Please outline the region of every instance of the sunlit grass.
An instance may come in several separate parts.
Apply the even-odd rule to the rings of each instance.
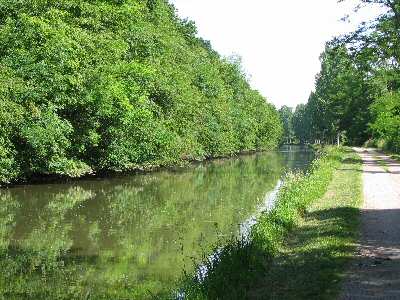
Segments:
[[[298,226],[287,236],[273,265],[258,283],[258,287],[253,294],[254,298],[271,299],[335,299],[340,291],[340,285],[346,266],[354,254],[358,235],[360,206],[362,202],[361,162],[356,154],[347,154],[343,163],[336,169],[326,194],[319,200],[306,209],[305,215],[298,219]]]

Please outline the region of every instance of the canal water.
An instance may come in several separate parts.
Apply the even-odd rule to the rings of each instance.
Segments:
[[[265,200],[276,188],[284,172],[295,169],[305,170],[313,159],[313,153],[305,148],[297,146],[286,146],[279,151],[240,156],[235,158],[216,160],[178,169],[131,176],[85,180],[63,184],[24,185],[0,191],[0,298],[11,299],[145,299],[169,287],[182,277],[183,271],[193,272],[193,265],[206,253],[210,252],[216,244],[220,244],[238,233],[241,224],[253,216],[264,204]]]

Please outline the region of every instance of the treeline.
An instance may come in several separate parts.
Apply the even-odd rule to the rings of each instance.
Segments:
[[[238,59],[224,59],[213,50],[208,42],[196,37],[196,27],[191,21],[178,19],[174,7],[165,0],[86,0],[20,0],[0,2],[0,183],[11,182],[36,175],[53,174],[77,177],[102,170],[128,170],[140,167],[172,164],[181,160],[202,159],[209,157],[229,155],[246,150],[267,149],[276,146],[281,136],[281,122],[275,108],[256,91],[251,89],[242,70]]]
[[[366,142],[378,144],[394,151],[400,152],[400,0],[362,0],[359,5],[368,6],[371,10],[379,4],[385,8],[386,12],[370,23],[363,23],[356,32],[336,38],[327,44],[325,51],[321,56],[321,72],[317,75],[315,91],[311,94],[307,105],[300,105],[292,112],[291,119],[293,134],[301,141],[315,142],[317,140],[327,143],[335,143],[338,137],[344,142],[354,145],[360,145]]]

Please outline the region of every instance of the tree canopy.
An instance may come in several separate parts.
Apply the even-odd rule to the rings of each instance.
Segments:
[[[308,140],[320,139],[330,143],[338,136],[350,144],[358,145],[370,140],[382,140],[387,147],[395,151],[400,151],[400,16],[400,0],[361,0],[357,8],[364,6],[381,5],[387,11],[371,22],[365,22],[354,32],[334,39],[326,45],[326,49],[321,56],[321,72],[317,75],[315,91],[311,94],[307,105],[299,108],[300,113],[294,119],[294,124],[301,124],[302,129],[296,131],[296,135]]]
[[[209,42],[197,37],[194,23],[177,17],[173,6],[165,0],[20,0],[14,1],[0,0],[0,121],[0,182],[10,182],[37,174],[56,174],[76,177],[103,170],[128,170],[142,166],[171,164],[180,160],[202,159],[207,157],[229,155],[245,150],[268,149],[274,147],[280,139],[282,129],[277,110],[249,85],[237,59],[222,58],[212,48]]]
[[[282,108],[278,111],[282,120],[283,126],[283,138],[285,142],[289,142],[294,138],[293,119],[293,110],[292,108],[285,105],[281,107]]]

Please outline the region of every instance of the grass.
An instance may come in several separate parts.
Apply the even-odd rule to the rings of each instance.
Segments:
[[[362,202],[361,162],[356,154],[349,153],[345,155],[343,163],[334,171],[333,178],[325,195],[306,209],[305,213],[298,221],[298,225],[286,238],[272,266],[258,283],[249,298],[258,299],[336,299],[340,290],[340,285],[347,265],[354,255],[358,235],[359,221],[359,208]]]
[[[205,263],[209,271],[207,276],[200,282],[194,278],[187,278],[183,289],[188,299],[332,299],[336,296],[346,265],[353,256],[359,223],[359,207],[361,203],[361,162],[357,155],[349,149],[325,148],[320,158],[315,161],[309,173],[305,175],[289,173],[279,194],[276,208],[271,212],[263,215],[253,229],[250,241],[234,241],[221,250],[217,259]]]

